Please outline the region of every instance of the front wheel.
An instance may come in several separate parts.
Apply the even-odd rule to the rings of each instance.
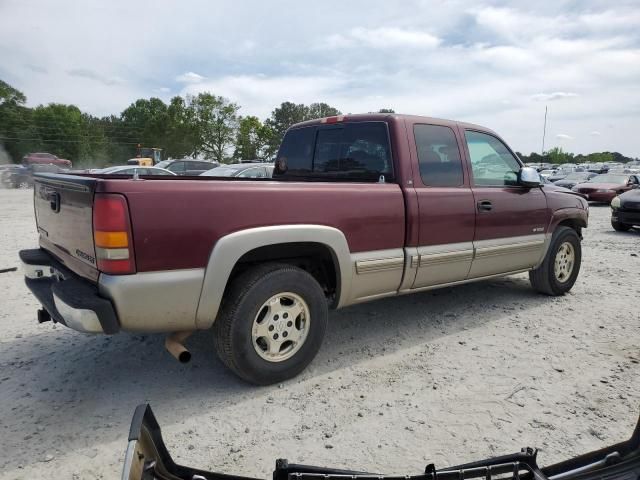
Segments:
[[[617,231],[624,232],[628,231],[631,227],[631,225],[626,224],[622,223],[612,220],[611,223],[612,227]]]
[[[581,244],[580,239],[576,231],[569,227],[561,226],[556,229],[543,262],[539,267],[529,272],[530,281],[534,289],[541,293],[553,296],[563,295],[573,287],[579,273],[581,262]]]
[[[328,319],[328,305],[323,290],[313,276],[301,269],[290,265],[273,263],[262,265],[245,272],[234,280],[225,299],[219,316],[214,324],[215,345],[219,357],[231,370],[246,381],[260,385],[273,384],[296,376],[313,360],[323,341]]]

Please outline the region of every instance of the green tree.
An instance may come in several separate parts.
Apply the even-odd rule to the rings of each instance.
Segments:
[[[291,102],[283,102],[280,106],[275,108],[272,112],[270,118],[266,121],[280,138],[282,137],[288,128],[292,125],[306,120],[307,108],[304,104],[295,104]]]
[[[340,115],[341,111],[324,103],[314,103],[309,106],[302,104],[295,104],[291,102],[283,102],[280,106],[275,108],[272,112],[270,118],[266,120],[265,124],[269,126],[274,132],[269,144],[269,150],[272,156],[277,151],[287,129],[293,125],[307,120],[329,116]]]
[[[304,120],[308,120],[333,116],[340,115],[341,113],[339,110],[325,103],[313,103],[307,107]]]
[[[18,105],[24,105],[26,102],[26,96],[21,92],[8,84],[2,80],[0,80],[0,106],[9,105],[17,106]]]
[[[198,137],[198,149],[206,158],[210,158],[222,163],[230,158],[230,151],[233,146],[238,126],[238,114],[239,106],[225,98],[208,93],[201,93],[196,96],[188,98],[189,107],[193,113],[193,123]]]
[[[545,152],[545,156],[549,159],[550,162],[554,164],[561,164],[568,163],[572,162],[573,158],[573,154],[562,151],[564,150],[560,147],[555,147]]]
[[[388,108],[383,108],[379,110],[378,113],[385,113],[392,114],[396,113],[395,110]]]
[[[273,131],[269,126],[264,124],[256,116],[248,116],[240,118],[239,126],[235,142],[234,159],[239,160],[258,159],[265,160],[270,157],[270,153],[269,144],[273,135]]]
[[[25,153],[24,150],[28,147],[23,139],[30,138],[25,136],[30,127],[30,118],[31,110],[25,107],[26,97],[23,93],[1,80],[0,81],[0,146],[3,146],[12,161],[16,161]]]
[[[167,124],[167,135],[165,145],[165,152],[167,157],[178,158],[189,156],[197,156],[200,150],[200,144],[197,125],[196,126],[194,109],[184,98],[177,96],[171,99],[168,109]]]
[[[119,130],[121,136],[125,136],[129,139],[137,138],[138,140],[130,143],[139,143],[147,147],[154,147],[163,148],[166,140],[168,127],[168,107],[160,98],[151,98],[149,99],[140,99],[133,103],[122,112],[120,117],[122,121]]]

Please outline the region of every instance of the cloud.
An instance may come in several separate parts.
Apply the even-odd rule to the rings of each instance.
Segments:
[[[189,71],[177,76],[175,80],[180,83],[192,84],[199,83],[205,80],[205,77],[191,71]]]
[[[227,76],[216,79],[211,79],[195,84],[188,85],[181,91],[183,95],[209,92],[226,97],[242,107],[241,114],[246,115],[250,114],[266,118],[279,103],[274,103],[273,98],[279,98],[297,103],[310,103],[334,98],[343,85],[343,81],[340,77],[308,76],[272,76],[268,77],[262,74],[250,75]],[[269,92],[269,96],[265,96],[265,92]]]
[[[588,134],[593,137],[601,136],[601,132],[597,131],[592,131]]]
[[[640,153],[636,132],[640,123],[640,12],[634,0],[607,2],[603,0],[518,2],[509,0],[439,2],[412,0],[409,8],[399,9],[396,2],[363,0],[314,2],[280,1],[276,23],[287,28],[274,28],[274,10],[272,2],[216,0],[216,11],[225,12],[224,20],[212,17],[208,0],[190,0],[188,9],[176,9],[174,1],[158,1],[150,11],[146,2],[77,2],[65,0],[54,2],[4,2],[0,1],[0,78],[26,94],[29,106],[50,102],[71,103],[94,115],[117,114],[138,98],[210,91],[241,104],[241,113],[266,117],[283,101],[305,102],[324,101],[346,112],[367,112],[390,106],[399,112],[442,117],[486,125],[500,133],[514,149],[524,152],[538,150],[547,104],[549,132],[583,132],[570,143],[574,154],[606,149],[637,157]],[[139,31],[141,18],[155,27],[133,37],[130,32]],[[606,135],[589,135],[595,129],[606,129]]]
[[[576,93],[570,92],[555,92],[551,93],[541,93],[533,95],[529,98],[536,101],[552,101],[570,98],[576,97],[580,96]]]
[[[25,64],[24,67],[36,73],[41,73],[45,74],[48,73],[47,69],[43,67],[36,65],[29,64]]]
[[[560,140],[565,140],[569,141],[570,140],[574,140],[574,137],[571,136],[567,134],[565,134],[559,133],[561,134],[557,134],[555,137]]]
[[[349,47],[353,48],[362,46],[379,49],[406,48],[418,48],[429,49],[437,47],[442,40],[428,32],[424,31],[397,28],[393,27],[382,27],[370,29],[359,27],[350,30],[349,34],[334,34],[329,36],[326,43],[332,47]]]
[[[110,77],[102,75],[96,72],[89,69],[79,68],[74,69],[70,69],[66,71],[69,76],[88,79],[99,82],[105,85],[110,86],[122,83],[125,81],[118,77]]]

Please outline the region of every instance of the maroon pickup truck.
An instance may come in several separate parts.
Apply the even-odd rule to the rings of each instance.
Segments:
[[[183,362],[190,357],[182,341],[195,330],[212,330],[212,339],[220,359],[242,378],[261,385],[288,379],[306,368],[319,350],[325,333],[329,308],[341,308],[361,302],[528,271],[533,288],[547,295],[562,295],[573,287],[581,262],[581,229],[587,226],[588,204],[580,195],[541,183],[537,171],[525,167],[502,139],[492,131],[476,125],[416,116],[371,114],[331,117],[298,124],[288,130],[279,151],[272,178],[160,177],[120,178],[90,174],[66,175],[42,174],[35,179],[34,202],[41,249],[21,251],[28,286],[44,307],[38,313],[39,321],[53,320],[76,330],[89,333],[168,332],[166,347]]]

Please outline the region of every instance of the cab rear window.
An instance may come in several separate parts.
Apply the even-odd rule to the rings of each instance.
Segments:
[[[283,178],[292,177],[298,179],[304,178],[314,180],[380,181],[383,176],[385,183],[393,179],[393,170],[387,125],[383,122],[358,122],[305,127],[289,130],[283,140],[277,159],[273,178]]]

